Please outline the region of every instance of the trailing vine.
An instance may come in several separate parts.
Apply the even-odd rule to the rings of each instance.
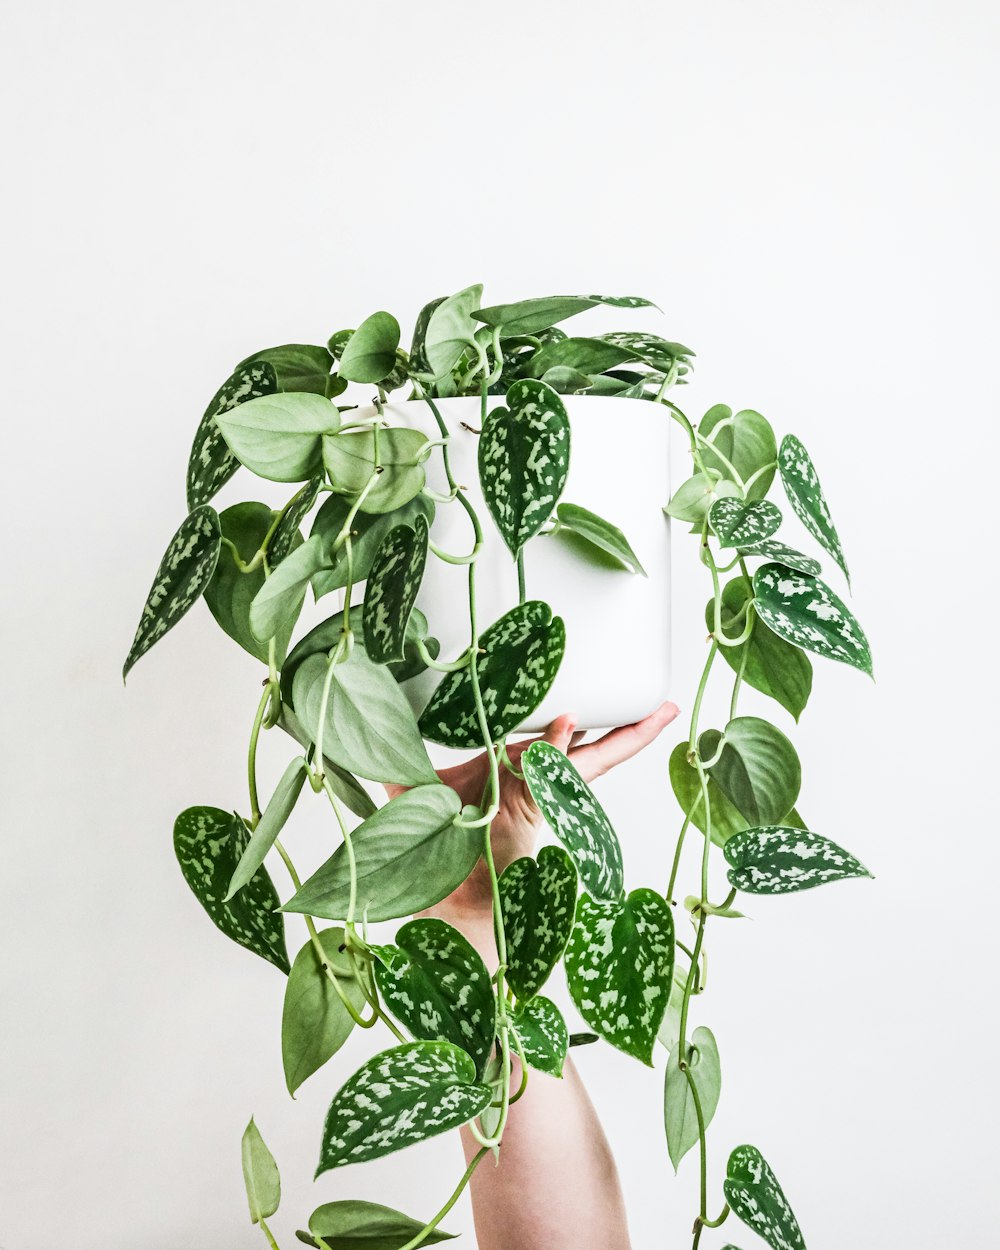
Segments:
[[[551,297],[483,308],[477,285],[424,307],[406,352],[396,319],[384,311],[318,345],[283,345],[242,360],[209,404],[196,433],[187,473],[187,514],[160,563],[124,673],[203,596],[221,628],[266,668],[248,736],[246,819],[227,807],[193,806],[177,817],[173,841],[184,877],[216,926],[287,976],[281,1029],[284,1076],[291,1094],[347,1044],[354,1029],[386,1028],[391,1043],[344,1082],[331,1102],[321,1136],[318,1173],[376,1158],[465,1124],[481,1147],[435,1215],[426,1222],[372,1203],[340,1200],[318,1207],[298,1237],[325,1250],[368,1242],[409,1250],[441,1240],[440,1226],[486,1154],[502,1150],[509,1111],[537,1070],[559,1077],[570,1046],[600,1038],[651,1067],[657,1042],[665,1048],[664,1123],[673,1167],[697,1147],[700,1192],[691,1245],[733,1213],[777,1250],[804,1248],[802,1232],[774,1174],[755,1146],[736,1146],[714,1198],[707,1139],[722,1085],[719,1048],[710,1028],[693,1020],[706,986],[706,949],[716,924],[740,919],[738,895],[778,895],[869,873],[851,854],[805,825],[796,808],[802,774],[793,744],[775,724],[739,710],[748,685],[799,718],[811,693],[811,653],[871,672],[869,644],[850,610],[820,576],[819,562],[775,538],[783,514],[767,494],[779,479],[793,512],[847,578],[847,566],[812,459],[794,435],[780,441],[762,414],[714,406],[696,425],[672,399],[691,371],[691,350],[652,334],[621,331],[590,337],[566,335],[559,324],[591,308],[647,308],[642,298]],[[524,548],[564,531],[627,576],[645,572],[627,537],[609,520],[563,498],[571,455],[571,395],[624,397],[657,405],[685,431],[693,469],[663,510],[691,529],[709,579],[708,648],[686,739],[672,750],[668,772],[682,815],[662,894],[645,886],[626,893],[621,848],[610,819],[566,755],[538,740],[511,763],[507,740],[544,700],[563,658],[564,624],[544,601],[527,596]],[[476,574],[487,539],[482,518],[452,471],[447,401],[460,395],[479,396],[479,476],[490,518],[517,566],[519,598],[498,621],[480,621]],[[482,860],[488,877],[498,961],[494,972],[457,929],[433,917],[406,920],[389,946],[372,940],[368,925],[421,913],[457,889]],[[504,768],[521,776],[558,842],[497,872],[490,837]],[[428,559],[467,568],[468,643],[445,656],[417,602]],[[303,878],[280,837],[304,791],[325,798],[338,839],[331,857]],[[275,1161],[252,1119],[242,1141],[250,1215],[270,1244],[281,1190]],[[478,804],[468,805],[434,772],[425,742],[486,753],[489,777]],[[211,500],[242,469],[295,490],[279,509],[251,500],[217,512]],[[259,741],[278,726],[300,746],[264,805],[256,782]],[[570,1034],[559,1008],[540,992],[561,960],[573,1002],[592,1033]],[[448,552],[432,537],[437,509],[462,508],[468,520],[468,548]],[[722,674],[731,684],[728,722],[720,729],[701,725],[706,690]],[[292,642],[308,590],[318,599],[338,592],[342,607]],[[392,393],[404,389],[438,434],[394,422]],[[441,675],[428,703],[414,711],[407,683],[428,669]],[[692,829],[699,835],[693,893],[677,896]],[[292,890],[282,903],[264,862],[273,851],[283,863]],[[306,938],[293,962],[286,951],[286,917],[302,916]],[[730,890],[711,899],[713,846],[722,854]],[[379,807],[361,780],[400,788]],[[431,489],[425,470],[438,457],[446,490]],[[372,403],[338,403],[353,383]]]

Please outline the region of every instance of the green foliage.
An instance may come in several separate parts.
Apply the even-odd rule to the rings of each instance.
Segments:
[[[257,1224],[277,1211],[280,1201],[280,1180],[277,1166],[252,1117],[242,1138],[242,1167],[252,1223]]]
[[[730,720],[724,732],[724,744],[719,731],[707,730],[699,738],[698,752],[710,777],[722,793],[750,824],[770,824],[781,820],[795,806],[801,783],[801,770],[797,754],[789,739],[778,728],[759,718],[746,716]]]
[[[511,304],[501,305],[475,310],[473,315],[476,320],[502,329],[504,338],[521,335],[534,335],[572,316],[600,305],[608,305],[628,308],[653,307],[651,301],[637,297],[567,296],[555,296],[530,299]]]
[[[297,1232],[298,1239],[314,1247],[324,1246],[326,1250],[398,1250],[423,1229],[424,1224],[391,1208],[361,1200],[341,1200],[325,1204],[314,1211],[309,1220],[309,1233]],[[453,1239],[453,1235],[444,1232],[438,1228],[423,1237],[421,1244],[430,1245]]]
[[[850,576],[837,533],[814,465],[806,449],[796,437],[787,434],[782,441],[779,453],[779,466],[782,483],[789,501],[805,527],[835,560],[850,584]]]
[[[303,604],[307,587],[315,574],[325,566],[325,554],[322,542],[317,537],[310,537],[287,556],[274,571],[261,585],[250,605],[249,624],[251,634],[262,645],[272,639],[291,635]]]
[[[428,318],[422,345],[422,354],[433,377],[438,380],[449,374],[474,344],[477,326],[472,314],[479,306],[483,289],[481,284],[476,284],[444,299],[434,307]]]
[[[706,815],[702,783],[696,766],[688,760],[689,747],[687,742],[680,742],[672,751],[669,762],[669,777],[674,794],[681,809],[697,829],[704,833],[708,822]],[[735,833],[747,827],[748,823],[723,793],[711,776],[707,776],[705,790],[707,790],[712,841],[720,847]],[[707,752],[704,758],[712,758]]]
[[[693,1033],[686,1051],[686,1071],[681,1068],[678,1047],[672,1050],[666,1067],[664,1095],[664,1120],[669,1156],[676,1172],[684,1155],[697,1144],[703,1131],[711,1123],[718,1105],[721,1089],[721,1068],[717,1043],[709,1028],[699,1026]],[[698,1099],[698,1107],[690,1088],[693,1080]],[[698,1110],[703,1121],[699,1126]]]
[[[855,858],[832,841],[806,830],[781,826],[752,827],[736,834],[725,843],[724,852],[729,867],[728,879],[735,888],[753,894],[780,894],[796,892],[837,880],[871,876],[870,872]]]
[[[336,377],[330,374],[334,359],[328,348],[319,345],[301,344],[287,344],[276,347],[265,349],[242,361],[238,369],[257,363],[265,363],[275,371],[279,389],[284,392],[308,392],[329,398],[339,393]]]
[[[306,760],[300,756],[291,761],[284,772],[247,845],[232,876],[224,901],[228,902],[249,883],[264,862],[267,852],[271,849],[292,812],[300,794],[308,771]]]
[[[340,376],[349,381],[372,384],[382,382],[392,371],[396,362],[396,351],[400,338],[400,327],[395,318],[387,312],[376,312],[366,319],[348,339],[340,357],[339,370]]]
[[[410,502],[424,487],[425,475],[420,456],[428,440],[420,431],[404,428],[381,429],[376,443],[376,434],[370,430],[349,430],[323,440],[323,459],[333,490],[361,500],[360,511],[370,513],[389,513]]]
[[[727,1163],[727,1176],[723,1186],[727,1201],[738,1218],[761,1237],[775,1250],[805,1250],[805,1244],[796,1218],[772,1170],[758,1150],[754,1146],[742,1145],[733,1150]]]
[[[311,478],[320,467],[323,436],[332,434],[339,429],[340,419],[337,408],[324,398],[311,392],[291,392],[251,399],[233,409],[217,414],[216,421],[232,452],[240,462],[262,478],[277,482],[303,482]]]
[[[646,576],[646,572],[622,531],[615,525],[583,507],[569,503],[559,503],[556,509],[556,527],[550,532],[554,534],[564,532],[576,536],[592,547],[608,555],[629,571]]]
[[[734,483],[718,474],[710,472],[698,472],[691,477],[679,487],[666,507],[665,512],[674,519],[700,525],[706,520],[712,507],[720,500],[738,497],[738,489]]]
[[[248,400],[274,394],[278,389],[277,375],[271,364],[263,362],[240,365],[218,391],[208,406],[197,429],[190,454],[187,472],[186,495],[189,512],[209,502],[239,469],[239,462],[229,449],[216,420],[218,414],[229,411]]]
[[[512,1022],[528,1065],[555,1077],[561,1077],[569,1045],[569,1035],[564,1019],[555,1004],[545,997],[537,996],[517,1005],[512,1017]]]
[[[546,846],[540,849],[536,858],[522,857],[509,864],[499,879],[499,892],[507,945],[507,980],[518,999],[529,999],[538,993],[563,954],[574,920],[577,890],[577,873],[571,858],[561,847]]]
[[[700,442],[700,460],[706,471],[718,473],[732,481],[734,470],[744,484],[754,481],[747,489],[746,498],[751,501],[765,498],[773,480],[777,457],[776,439],[770,423],[761,414],[751,410],[743,410],[734,414],[726,405],[717,405],[708,411],[699,424],[698,433],[704,442]]]
[[[423,576],[428,550],[429,532],[425,518],[418,515],[413,528],[402,524],[390,531],[379,548],[368,577],[363,609],[364,644],[369,656],[376,664],[402,660],[410,619]]]
[[[721,548],[740,547],[765,541],[779,528],[782,519],[779,509],[766,501],[743,503],[733,497],[716,500],[709,511],[709,523],[720,540]]]
[[[821,579],[795,572],[773,562],[758,569],[753,578],[755,612],[775,634],[796,646],[855,667],[868,674],[873,674],[869,643],[862,628],[852,613],[833,591]]]
[[[348,519],[354,503],[349,496],[331,494],[319,509],[313,523],[312,534],[321,536],[324,541],[329,566],[314,576],[312,586],[317,599],[348,584],[349,579],[358,584],[367,578],[378,550],[389,532],[398,525],[416,526],[417,517],[423,517],[429,526],[434,522],[435,504],[424,495],[419,495],[400,507],[386,513],[357,512],[349,527],[352,540],[350,561],[345,543],[336,551],[330,550]]]
[[[315,941],[308,940],[295,958],[286,986],[281,1025],[281,1052],[286,1085],[291,1095],[344,1045],[353,1030],[355,1021],[343,1000],[349,1001],[358,1014],[364,1009],[366,1000],[363,989],[356,977],[351,960],[345,949],[345,929],[338,927],[319,931]],[[316,943],[322,948],[322,961]]]

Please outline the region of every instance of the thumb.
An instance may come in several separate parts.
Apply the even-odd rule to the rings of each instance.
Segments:
[[[566,753],[571,741],[578,719],[576,713],[567,713],[561,715],[552,721],[540,739],[550,744],[560,751]]]

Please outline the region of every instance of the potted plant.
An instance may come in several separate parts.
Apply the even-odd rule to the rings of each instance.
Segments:
[[[649,1066],[658,1042],[665,1050],[664,1120],[673,1166],[697,1146],[702,1185],[692,1244],[732,1212],[778,1250],[805,1245],[777,1179],[755,1146],[733,1148],[717,1202],[710,1205],[705,1138],[719,1098],[720,1058],[711,1030],[695,1023],[709,929],[739,920],[738,895],[782,894],[869,873],[849,852],[807,827],[796,810],[801,771],[793,744],[775,724],[740,712],[740,692],[749,684],[799,718],[811,691],[811,653],[871,672],[869,645],[853,614],[823,579],[819,562],[776,539],[782,512],[767,496],[778,479],[793,511],[846,578],[848,569],[813,463],[794,435],[779,442],[761,414],[715,406],[695,425],[672,399],[692,366],[685,346],[631,330],[575,337],[562,326],[587,308],[645,308],[642,298],[552,297],[484,307],[479,285],[426,305],[404,352],[396,319],[381,311],[322,346],[292,345],[260,351],[239,364],[209,404],[195,436],[187,477],[188,512],[159,565],[124,673],[203,595],[221,628],[265,666],[263,689],[249,731],[249,792],[243,816],[226,807],[193,806],[178,816],[173,837],[183,876],[217,927],[287,977],[282,1024],[284,1075],[291,1092],[346,1046],[355,1025],[385,1025],[389,1046],[342,1082],[321,1132],[318,1172],[366,1161],[467,1123],[482,1147],[442,1210],[426,1223],[372,1204],[339,1201],[318,1208],[301,1237],[317,1247],[367,1241],[406,1250],[441,1239],[438,1225],[485,1154],[503,1148],[513,1061],[558,1076],[570,1045],[600,1038]],[[649,711],[667,683],[666,658],[650,661],[644,642],[624,677],[564,668],[573,632],[625,607],[630,631],[651,616],[666,653],[667,546],[657,490],[666,486],[666,428],[672,419],[684,429],[693,464],[663,511],[690,527],[709,578],[708,647],[688,733],[669,758],[670,779],[681,813],[667,891],[624,888],[621,850],[611,822],[568,758],[541,740],[521,754],[519,769],[558,843],[496,874],[489,836],[510,734],[544,723],[551,690],[584,703],[586,724],[607,723]],[[459,932],[438,919],[407,920],[391,945],[372,941],[368,923],[406,920],[457,888],[482,858],[489,874],[500,966],[494,975]],[[279,838],[304,790],[326,796],[341,842],[334,854],[303,880]],[[465,806],[432,768],[425,741],[488,752],[489,782],[479,804]],[[266,1233],[280,1193],[276,1165],[252,1120],[242,1142],[251,1217]],[[255,757],[262,732],[280,726],[299,744],[267,802],[258,794]],[[241,468],[291,490],[281,507],[250,501],[216,512],[211,500]],[[612,472],[625,447],[636,534],[599,508],[601,471]],[[572,1037],[557,1007],[540,992],[562,959],[571,996],[590,1032]],[[702,697],[712,676],[732,681],[729,721],[719,728],[701,724]],[[296,638],[296,624],[307,592],[334,605],[320,625]],[[681,896],[682,851],[694,830],[700,841],[693,890]],[[709,897],[711,856],[723,856],[731,890],[724,899]],[[302,949],[289,959],[285,918],[305,921]],[[362,780],[407,788],[377,808]],[[291,882],[280,895],[264,862],[274,852]],[[597,476],[571,476],[579,446]]]

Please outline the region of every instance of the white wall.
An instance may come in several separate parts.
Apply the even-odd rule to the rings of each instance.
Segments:
[[[758,1142],[782,1176],[813,1248],[982,1244],[993,1221],[996,822],[991,807],[994,737],[995,597],[990,568],[995,464],[997,10],[983,0],[669,3],[341,4],[34,2],[7,11],[0,80],[9,156],[4,238],[3,639],[3,961],[0,970],[0,1243],[8,1250],[239,1247],[261,1244],[244,1215],[237,1142],[253,1111],[285,1171],[282,1247],[318,1201],[364,1195],[428,1213],[447,1193],[458,1162],[451,1138],[311,1184],[322,1109],[345,1066],[316,1077],[293,1104],[281,1086],[278,1031],[282,978],[217,935],[192,901],[172,859],[170,825],[184,805],[239,803],[256,670],[199,609],[120,685],[119,668],[159,554],[183,511],[183,474],[192,431],[207,399],[236,358],[271,342],[317,340],[383,306],[409,319],[425,298],[483,279],[495,300],[576,289],[649,294],[666,310],[647,324],[699,351],[692,410],[719,400],[758,408],[805,439],[820,467],[855,574],[855,604],[875,647],[878,682],[822,664],[800,733],[806,813],[870,864],[878,879],[752,905],[753,920],[715,928],[709,990],[697,1011],[719,1036],[726,1085],[710,1143],[713,1186],[732,1143]],[[672,1180],[660,1128],[660,1075],[594,1047],[579,1058],[621,1160],[637,1248],[685,1245],[696,1198],[693,1160]],[[602,785],[625,844],[631,882],[662,885],[676,817],[664,775],[669,743]],[[688,710],[704,640],[697,620],[706,592],[689,543],[677,536],[676,698]],[[292,842],[305,862],[330,846],[328,825],[311,812]],[[729,1225],[704,1246],[758,1244]],[[269,742],[267,777],[277,777],[285,748]]]

